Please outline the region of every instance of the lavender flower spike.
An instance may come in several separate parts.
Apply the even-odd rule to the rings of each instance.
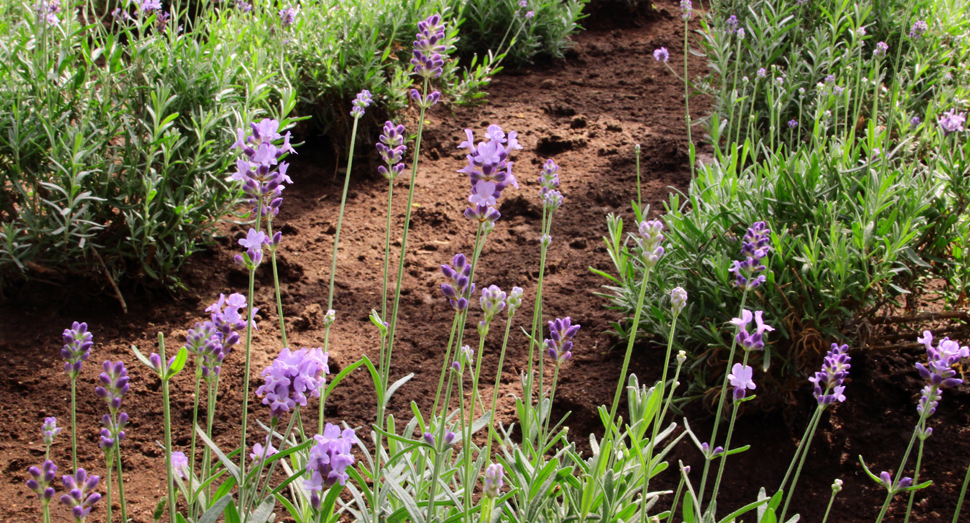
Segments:
[[[475,292],[475,284],[470,282],[471,265],[463,254],[455,254],[451,265],[446,264],[441,266],[442,273],[450,280],[450,283],[443,283],[441,287],[442,292],[449,301],[449,303],[456,311],[464,311],[467,307],[470,296]]]
[[[962,383],[962,379],[955,378],[956,372],[951,367],[961,360],[970,356],[970,349],[965,346],[961,346],[956,342],[946,338],[938,342],[937,348],[932,346],[933,336],[929,331],[924,331],[923,337],[916,340],[926,346],[927,356],[927,365],[916,363],[917,370],[927,383],[922,390],[922,395],[916,410],[922,415],[926,410],[926,416],[933,415],[942,396],[942,389],[956,386]]]
[[[956,132],[960,132],[964,131],[964,125],[966,122],[966,118],[965,113],[957,113],[953,109],[943,114],[938,121],[939,125],[944,130],[944,135],[948,135]]]
[[[316,511],[320,508],[321,500],[320,494],[323,489],[328,488],[339,482],[343,486],[349,477],[345,470],[353,464],[355,459],[352,453],[353,445],[359,442],[352,428],[341,431],[338,426],[327,423],[323,434],[314,436],[315,444],[310,450],[309,457],[306,469],[309,474],[309,478],[304,480],[304,487],[311,492],[311,504]]]
[[[840,345],[833,343],[825,358],[821,371],[817,372],[808,380],[814,384],[814,395],[819,405],[828,405],[836,402],[845,402],[843,381],[849,374],[851,358],[847,355],[848,345]]]
[[[667,63],[669,59],[669,51],[664,47],[660,47],[662,48],[657,49],[653,52],[653,56],[655,59],[655,61]]]
[[[735,318],[731,320],[731,323],[737,326],[739,331],[736,337],[739,344],[747,351],[763,350],[764,346],[764,342],[763,337],[765,332],[771,332],[776,330],[763,322],[763,311],[755,311],[753,316],[751,310],[743,309],[741,318]],[[753,318],[756,323],[756,329],[754,333],[749,333],[746,328]]]
[[[507,301],[509,314],[510,316],[515,314],[516,310],[522,305],[523,301],[523,289],[519,287],[513,287],[513,288],[508,295]]]
[[[56,426],[57,421],[55,417],[46,417],[41,431],[46,445],[48,446],[52,445],[54,437],[61,432],[61,428]]]
[[[756,386],[753,380],[753,368],[749,366],[739,363],[735,363],[732,369],[732,373],[727,376],[731,384],[734,388],[734,400],[737,401],[744,398],[748,389],[755,390]]]
[[[880,41],[876,45],[876,47],[873,52],[873,57],[883,57],[887,54],[889,47],[885,42]]]
[[[638,228],[639,238],[636,239],[640,246],[645,264],[649,267],[654,267],[664,253],[664,249],[661,245],[665,239],[662,233],[663,225],[659,220],[653,220],[651,221],[644,221],[640,223]]]
[[[504,470],[502,465],[496,463],[488,466],[485,472],[484,487],[484,495],[489,498],[493,499],[497,497],[503,485]]]
[[[257,389],[256,394],[263,398],[262,403],[270,406],[272,418],[277,419],[285,412],[289,412],[298,405],[306,406],[309,396],[320,397],[321,389],[325,384],[329,369],[327,364],[328,354],[323,352],[321,348],[292,350],[284,348],[270,366],[261,373],[266,383]]]
[[[189,470],[189,464],[187,456],[182,452],[176,451],[171,454],[171,465],[174,471],[178,474],[180,478],[185,479],[188,477]]]
[[[471,183],[471,194],[468,199],[473,206],[465,211],[465,216],[483,222],[488,221],[494,223],[501,214],[494,208],[503,190],[510,185],[518,189],[518,183],[512,172],[513,163],[510,159],[511,151],[523,149],[517,139],[517,133],[511,130],[507,135],[498,125],[489,125],[486,130],[486,140],[475,144],[472,129],[465,129],[466,140],[460,143],[458,148],[468,150],[466,157],[468,164],[458,172],[467,174]],[[544,171],[554,168],[554,162],[551,167],[547,162]],[[556,172],[544,176],[550,179]]]
[[[480,303],[485,317],[485,322],[489,322],[500,312],[505,308],[506,304],[507,294],[501,290],[497,285],[490,285],[482,290],[482,295],[480,299]]]
[[[65,360],[65,370],[72,380],[78,376],[82,367],[82,363],[90,357],[90,349],[93,345],[93,335],[88,331],[88,327],[86,323],[73,322],[71,329],[67,329],[62,333],[64,344],[61,354]]]
[[[359,118],[363,116],[365,112],[364,109],[373,103],[373,99],[370,91],[365,89],[358,93],[354,101],[352,102],[353,108],[350,113],[352,117]]]
[[[402,160],[407,148],[404,144],[405,138],[405,129],[403,125],[399,125],[395,126],[392,121],[388,121],[384,124],[383,132],[379,137],[379,141],[375,146],[378,150],[386,166],[379,166],[378,170],[380,174],[390,181],[392,181],[398,177],[403,170],[405,166]]]
[[[280,22],[283,27],[288,27],[293,24],[295,20],[298,13],[297,9],[293,7],[287,7],[289,8],[280,9],[279,13]]]
[[[27,470],[31,477],[26,483],[27,487],[38,495],[38,498],[46,505],[51,499],[56,491],[50,485],[54,479],[57,470],[57,466],[51,460],[45,460],[40,469],[36,467],[31,467]]]
[[[670,292],[671,301],[671,309],[674,316],[679,315],[686,305],[688,296],[686,291],[682,287],[677,287]]]
[[[443,71],[443,54],[448,50],[444,42],[446,36],[444,24],[442,24],[440,15],[436,14],[418,23],[419,31],[414,42],[413,55],[411,62],[415,68],[415,73],[425,78],[435,78],[440,77]]]
[[[919,20],[914,23],[912,27],[909,35],[911,39],[916,40],[922,37],[922,36],[928,29],[928,25],[925,21]]]
[[[746,290],[751,290],[757,288],[766,281],[766,277],[761,273],[767,269],[760,261],[770,252],[770,230],[763,221],[752,225],[744,237],[742,247],[742,254],[746,259],[742,261],[734,261],[729,271],[735,275],[735,285]]]
[[[64,487],[68,493],[61,496],[61,501],[70,508],[77,523],[82,523],[90,513],[96,503],[101,499],[101,494],[94,492],[100,480],[99,476],[88,476],[84,469],[78,469],[73,476],[69,475],[63,475],[62,480]]]
[[[108,404],[109,413],[102,417],[103,427],[100,432],[100,445],[106,452],[115,449],[125,436],[124,428],[128,420],[127,413],[119,413],[123,396],[129,389],[129,378],[123,362],[119,361],[115,362],[106,361],[102,363],[104,372],[99,375],[100,384],[95,390],[95,394]]]
[[[550,338],[544,340],[543,347],[552,359],[558,363],[563,363],[571,358],[571,349],[574,345],[572,340],[581,328],[579,324],[573,325],[570,317],[567,317],[548,322],[550,330]]]
[[[682,13],[682,19],[686,21],[690,20],[692,16],[692,5],[691,0],[681,0],[680,6]]]

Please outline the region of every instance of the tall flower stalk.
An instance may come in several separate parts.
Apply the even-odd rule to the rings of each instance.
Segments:
[[[73,470],[78,470],[77,455],[76,393],[76,383],[84,362],[89,358],[91,348],[93,344],[93,335],[89,331],[86,323],[73,322],[72,327],[64,331],[62,336],[64,343],[61,353],[65,361],[64,367],[70,379],[71,387],[71,428],[72,460]]]

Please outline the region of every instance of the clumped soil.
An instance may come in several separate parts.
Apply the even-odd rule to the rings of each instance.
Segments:
[[[489,86],[489,104],[476,108],[435,107],[428,116],[405,268],[392,376],[415,375],[392,400],[391,410],[399,420],[409,418],[411,400],[427,412],[433,399],[453,314],[440,294],[440,265],[471,249],[475,225],[462,217],[468,186],[457,147],[467,126],[479,134],[490,123],[518,132],[525,148],[514,156],[521,190],[507,189],[500,208],[503,216],[486,244],[476,276],[478,285],[523,286],[530,304],[536,288],[541,210],[537,203],[536,173],[546,157],[559,163],[565,204],[554,222],[545,283],[545,319],[568,316],[583,326],[557,392],[555,413],[572,412],[566,424],[579,447],[588,451],[588,434],[602,432],[595,408],[612,400],[623,355],[608,327],[617,317],[595,294],[603,283],[588,268],[612,270],[603,242],[609,212],[631,219],[630,202],[636,198],[633,144],[642,144],[642,196],[656,217],[671,191],[685,191],[689,178],[681,83],[650,56],[655,47],[666,46],[673,57],[681,56],[683,35],[676,2],[664,1],[653,20],[597,15],[594,30],[581,34],[564,62],[505,72]],[[124,316],[109,286],[84,282],[59,286],[37,281],[8,291],[0,309],[0,465],[6,473],[0,485],[2,521],[38,521],[39,504],[24,484],[28,467],[44,460],[40,428],[45,416],[57,416],[62,427],[69,426],[69,384],[60,360],[60,332],[73,321],[86,321],[96,336],[92,356],[79,378],[79,461],[89,472],[104,475],[103,457],[97,446],[103,404],[93,395],[101,360],[123,360],[133,379],[123,406],[131,418],[123,448],[129,516],[137,523],[150,522],[154,504],[164,496],[161,394],[158,383],[131,355],[130,346],[153,352],[159,331],[167,335],[169,351],[181,346],[186,330],[205,317],[204,308],[222,293],[245,292],[247,274],[230,262],[243,228],[226,224],[216,245],[192,258],[180,276],[187,289],[170,295],[130,284],[121,286],[131,310]],[[914,368],[918,350],[854,355],[847,402],[827,412],[816,437],[792,509],[808,521],[821,521],[833,479],[845,479],[845,489],[835,502],[833,521],[874,521],[884,493],[865,477],[857,460],[860,453],[876,471],[896,469],[915,422],[920,380]],[[277,221],[284,235],[279,263],[287,333],[292,347],[321,347],[333,240],[343,177],[329,146],[311,136],[289,169],[294,180]],[[362,149],[356,162],[341,239],[334,307],[338,320],[331,337],[330,368],[333,375],[365,354],[376,361],[379,338],[367,315],[380,305],[387,183],[376,174],[376,157]],[[719,502],[721,515],[755,499],[759,487],[777,487],[813,408],[807,384],[800,394],[804,401],[783,411],[746,413],[738,422],[734,445],[753,445],[748,452],[732,457]],[[927,443],[922,478],[936,483],[917,497],[914,522],[949,520],[970,454],[970,397],[965,386],[946,392],[932,423],[936,431]],[[259,324],[252,351],[252,391],[261,381],[258,374],[281,349],[268,262],[259,270],[256,288]],[[367,374],[360,370],[337,388],[327,403],[326,418],[366,430],[373,421],[375,398]],[[225,448],[237,444],[244,358],[237,348],[225,362],[215,426],[216,441]],[[513,421],[511,394],[520,394],[517,375],[527,367],[528,343],[520,329],[531,322],[530,312],[516,316],[500,388],[499,418]],[[193,387],[189,372],[183,372],[171,388],[175,446],[188,451]],[[638,343],[630,369],[646,383],[660,378],[663,348]],[[490,395],[497,365],[500,329],[493,328],[483,360],[482,393]],[[673,469],[679,459],[693,466],[695,483],[703,463],[686,437],[669,456]],[[393,237],[398,247],[408,185],[403,176],[395,186]],[[705,406],[694,403],[686,413],[699,435],[709,434],[712,420]],[[51,456],[64,473],[70,468],[70,445],[66,430],[58,439]],[[657,489],[675,489],[675,474],[668,471],[650,485]],[[267,409],[251,400],[252,421],[268,419]],[[691,76],[705,73],[703,61],[691,57]],[[694,120],[703,117],[704,99],[694,98]],[[466,340],[477,340],[474,314],[465,333]],[[889,520],[898,520],[905,503],[898,499]],[[54,521],[68,521],[66,509],[54,507]],[[413,133],[417,115],[409,114],[402,121]],[[104,521],[103,502],[88,521]]]

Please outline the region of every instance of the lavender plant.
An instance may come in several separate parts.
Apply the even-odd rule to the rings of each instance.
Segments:
[[[76,383],[83,364],[90,357],[90,349],[93,345],[93,335],[88,330],[87,323],[73,322],[71,329],[65,329],[62,336],[65,343],[61,352],[62,356],[65,360],[64,368],[71,381],[71,430],[72,452],[72,462],[75,470],[77,470],[77,434],[76,411]]]

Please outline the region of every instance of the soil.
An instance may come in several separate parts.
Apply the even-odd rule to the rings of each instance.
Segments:
[[[476,275],[479,285],[521,286],[530,304],[536,288],[541,210],[536,199],[538,166],[551,156],[559,165],[565,203],[553,226],[544,297],[545,319],[568,316],[583,326],[558,388],[555,413],[568,413],[571,438],[588,451],[588,434],[602,432],[595,408],[612,400],[623,358],[608,325],[618,319],[595,294],[603,283],[588,268],[613,269],[603,244],[607,213],[618,213],[630,220],[630,202],[636,198],[633,144],[642,144],[643,200],[657,217],[671,191],[685,191],[689,178],[681,82],[651,58],[654,48],[667,46],[672,57],[682,56],[683,35],[675,1],[656,2],[661,15],[639,22],[598,15],[591,31],[580,34],[564,62],[505,72],[489,87],[489,104],[474,108],[435,107],[428,116],[415,195],[392,376],[415,375],[393,398],[390,409],[398,419],[409,419],[411,400],[427,412],[434,397],[452,313],[440,293],[440,266],[458,252],[470,253],[475,226],[461,215],[469,185],[459,170],[464,160],[456,148],[467,126],[479,135],[489,123],[518,132],[525,149],[513,155],[522,188],[503,194],[502,218],[488,239]],[[87,321],[96,338],[92,356],[79,378],[79,462],[91,473],[104,475],[103,457],[97,446],[103,403],[93,395],[101,360],[123,360],[133,380],[123,406],[131,418],[123,448],[128,513],[134,522],[150,522],[155,503],[164,496],[161,395],[158,383],[131,355],[131,345],[153,352],[159,331],[166,335],[170,351],[181,344],[187,329],[205,317],[204,308],[222,293],[244,292],[248,277],[230,261],[243,228],[226,224],[220,241],[190,260],[180,276],[186,288],[173,294],[122,284],[130,311],[124,315],[108,286],[94,288],[88,281],[61,287],[39,282],[8,290],[0,309],[0,465],[7,474],[0,484],[0,520],[39,521],[39,504],[24,484],[28,467],[44,460],[40,428],[45,416],[56,416],[62,428],[69,426],[70,388],[60,360],[60,332],[73,321]],[[828,411],[816,436],[790,513],[801,513],[804,521],[821,521],[834,479],[843,478],[846,489],[836,498],[831,521],[874,521],[884,494],[863,473],[857,456],[862,453],[874,471],[895,470],[915,424],[920,381],[914,367],[918,350],[854,355],[847,402]],[[327,144],[311,137],[290,166],[293,180],[277,222],[284,234],[279,263],[287,332],[293,347],[321,347],[333,240],[343,175]],[[367,315],[380,304],[387,185],[376,173],[376,157],[363,150],[356,162],[341,239],[334,309],[338,319],[330,340],[330,368],[333,375],[365,354],[376,360],[379,338]],[[783,412],[747,413],[737,423],[734,445],[752,444],[750,451],[732,457],[719,502],[721,515],[754,500],[759,487],[777,487],[813,408],[807,384],[802,394],[806,401]],[[949,521],[970,454],[970,395],[965,385],[946,392],[932,423],[936,432],[926,443],[922,479],[932,479],[935,485],[917,495],[914,522]],[[258,374],[281,349],[269,264],[264,264],[255,283],[259,325],[252,352],[253,388],[262,382]],[[368,376],[360,370],[336,388],[326,405],[327,419],[366,429],[372,423],[375,399]],[[225,361],[214,438],[223,448],[235,445],[241,409],[242,355],[238,349]],[[511,394],[521,394],[517,376],[528,365],[527,341],[519,328],[529,324],[531,312],[516,316],[500,390],[499,417],[507,423],[513,419]],[[188,451],[193,387],[188,371],[175,379],[171,398],[176,447]],[[660,377],[663,349],[644,344],[636,346],[630,370],[647,383]],[[483,360],[483,394],[490,394],[501,341],[493,328]],[[700,456],[686,437],[669,455],[672,466],[682,459],[700,475]],[[698,434],[710,434],[711,418],[705,405],[692,404],[686,413]],[[401,231],[408,184],[404,177],[395,185],[394,231]],[[64,473],[70,468],[70,445],[66,430],[57,440],[51,456]],[[667,472],[651,486],[657,489],[675,489],[675,474]],[[251,402],[252,418],[266,421],[268,412],[257,400]],[[888,520],[900,520],[906,502],[898,498]],[[694,121],[705,115],[703,98],[693,98]],[[705,73],[703,60],[691,57],[691,76]],[[474,315],[467,324],[466,340],[477,340]],[[54,521],[68,521],[66,509],[54,507]],[[103,501],[88,521],[104,521]],[[409,114],[402,121],[413,133],[417,115]]]

